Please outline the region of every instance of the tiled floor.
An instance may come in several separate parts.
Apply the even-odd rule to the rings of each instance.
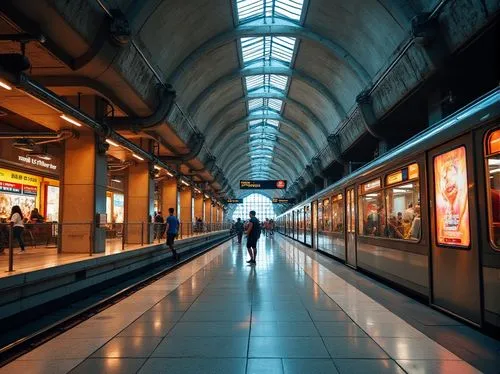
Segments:
[[[169,274],[165,277],[1,369],[0,373],[245,373],[344,373],[348,374],[367,373],[479,373],[476,369],[422,333],[310,256],[309,252],[279,237],[274,240],[260,240],[256,267],[246,265],[246,252],[234,243],[224,244]]]

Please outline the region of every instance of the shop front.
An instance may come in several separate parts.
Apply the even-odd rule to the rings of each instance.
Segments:
[[[59,175],[59,161],[56,156],[44,155],[43,159],[27,152],[23,152],[11,147],[7,141],[0,141],[0,220],[5,223],[10,216],[12,206],[19,205],[26,221],[38,222],[59,222],[59,196],[60,192]]]

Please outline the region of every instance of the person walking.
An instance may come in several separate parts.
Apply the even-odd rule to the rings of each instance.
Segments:
[[[259,221],[256,217],[256,211],[250,211],[249,215],[250,219],[246,233],[247,237],[247,250],[251,258],[247,263],[252,264],[256,264],[257,246],[257,242],[260,236],[261,232],[261,226]]]
[[[180,258],[180,256],[176,251],[174,247],[174,241],[178,233],[179,228],[180,224],[178,218],[174,214],[174,208],[168,208],[169,214],[166,220],[166,233],[167,237],[166,242],[167,246],[169,247],[173,254],[174,259],[178,262]]]
[[[237,235],[238,240],[238,244],[241,244],[244,230],[243,221],[242,223],[241,218],[237,218],[237,220],[235,224],[234,225],[235,231]]]
[[[16,205],[12,207],[10,218],[10,221],[13,226],[13,236],[18,242],[21,249],[21,253],[25,253],[25,247],[23,239],[24,226],[24,222],[22,212],[19,206]]]
[[[161,239],[165,231],[164,224],[164,219],[161,212],[159,210],[158,212],[154,217],[154,225],[155,239]]]

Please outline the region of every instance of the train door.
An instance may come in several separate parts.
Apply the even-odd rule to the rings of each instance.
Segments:
[[[474,176],[472,136],[466,135],[428,152],[429,185],[431,228],[431,250],[430,263],[432,287],[431,292],[431,303],[435,306],[478,325],[481,325],[481,299],[478,230],[478,220],[476,202],[476,185]]]
[[[296,224],[295,217],[295,211],[292,211],[291,214],[291,231],[290,235],[294,240],[295,238],[295,228]]]
[[[354,268],[358,267],[357,266],[356,244],[355,221],[356,223],[355,217],[356,207],[355,200],[355,191],[354,186],[347,188],[346,193],[346,238],[345,236],[346,244],[346,264]]]
[[[318,225],[317,223],[318,219],[318,202],[313,200],[312,205],[312,218],[311,216],[312,222],[312,247],[313,249],[317,249],[317,245]]]

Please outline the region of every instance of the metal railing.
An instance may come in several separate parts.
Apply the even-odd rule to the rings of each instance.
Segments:
[[[100,226],[91,222],[69,223],[47,222],[49,223],[25,223],[24,228],[21,233],[21,238],[27,253],[33,253],[35,248],[37,254],[47,254],[39,249],[54,249],[53,254],[69,253],[94,255],[115,253],[129,249],[135,249],[148,245],[156,243],[160,244],[166,241],[165,224],[144,222],[111,223]],[[0,253],[7,255],[7,272],[14,272],[15,260],[18,268],[23,266],[30,267],[39,265],[46,267],[50,261],[42,256],[36,258],[32,256],[20,257],[22,253],[20,243],[14,232],[14,227],[8,223],[0,223]],[[217,231],[230,229],[230,223],[215,223],[183,222],[180,224],[177,239],[183,239]],[[104,243],[104,248],[95,248],[96,243]]]

